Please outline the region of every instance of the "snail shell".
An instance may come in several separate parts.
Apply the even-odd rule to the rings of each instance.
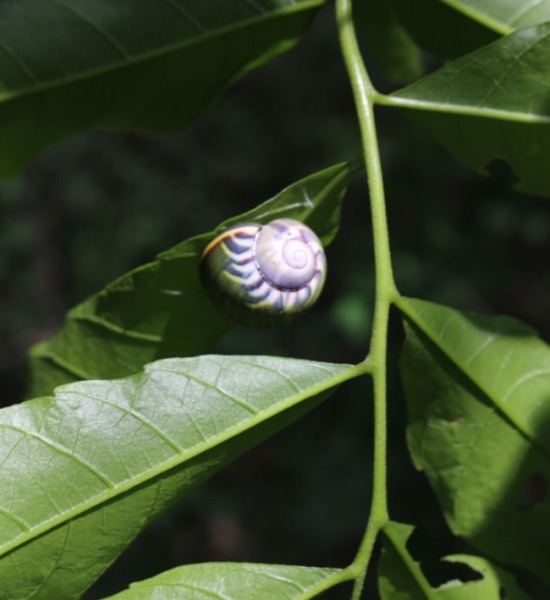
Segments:
[[[261,326],[272,326],[289,321],[309,308],[319,298],[326,276],[326,260],[321,242],[311,229],[299,222],[291,219],[277,219],[265,225],[246,223],[228,229],[213,240],[205,249],[201,257],[200,270],[201,278],[213,302],[224,312],[243,324]]]

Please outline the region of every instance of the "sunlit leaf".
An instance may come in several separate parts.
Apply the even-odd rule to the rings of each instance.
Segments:
[[[160,134],[179,130],[200,112],[230,82],[245,72],[287,49],[298,40],[323,0],[226,0],[214,3],[203,0],[120,0],[116,2],[109,0],[3,0],[0,4],[0,136],[3,146],[0,155],[0,179],[14,176],[34,154],[53,142],[78,132],[91,129],[122,130],[148,134]]]
[[[550,61],[550,23],[517,32],[446,65],[432,74],[395,93],[388,99],[380,100],[403,108],[407,114],[450,150],[461,160],[481,172],[486,172],[492,162],[498,160],[505,161],[519,181],[518,188],[535,194],[550,195],[550,170],[547,165],[550,154],[550,74],[547,67]]]
[[[80,382],[58,388],[55,396],[34,400],[0,410],[0,597],[14,600],[31,598],[49,600],[79,597],[146,524],[184,494],[198,485],[235,457],[304,414],[328,396],[342,382],[360,374],[356,367],[270,357],[205,356],[196,358],[168,359],[147,366],[144,372],[121,380]]]
[[[402,360],[402,376],[409,409],[408,442],[416,467],[425,471],[453,531],[502,563],[515,565],[534,572],[543,580],[550,581],[547,558],[550,554],[550,540],[546,533],[550,527],[550,500],[547,495],[550,478],[550,437],[547,432],[550,419],[550,349],[532,329],[511,318],[481,316],[418,300],[400,299],[398,305],[403,314],[407,333]]]
[[[247,598],[255,600],[300,600],[314,597],[318,591],[330,588],[338,582],[341,572],[336,569],[324,569],[312,567],[242,563],[205,563],[176,568],[153,578],[131,585],[129,589],[105,600],[151,600],[155,598],[166,600],[179,600],[192,595],[195,600],[215,598],[222,598],[226,600],[243,600]]]
[[[147,362],[169,356],[190,356],[205,352],[232,323],[210,303],[198,276],[198,265],[201,252],[218,231],[237,222],[264,222],[283,216],[301,220],[314,229],[325,245],[330,243],[336,234],[339,223],[341,201],[356,165],[345,163],[331,167],[296,182],[271,199],[252,210],[224,222],[214,231],[187,240],[160,255],[156,261],[131,271],[70,311],[63,326],[52,339],[34,347],[30,354],[31,376],[29,396],[33,397],[50,393],[56,385],[80,379],[107,378],[119,377],[136,372]]]

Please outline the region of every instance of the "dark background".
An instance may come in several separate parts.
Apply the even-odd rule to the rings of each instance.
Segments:
[[[185,238],[213,228],[221,220],[264,201],[295,180],[361,152],[350,91],[339,54],[330,11],[325,11],[295,49],[235,84],[183,134],[161,139],[146,139],[131,135],[92,133],[61,143],[33,161],[21,178],[0,186],[0,283],[3,297],[0,321],[0,373],[1,405],[20,401],[24,392],[25,354],[30,345],[53,334],[66,310],[111,280]],[[117,591],[131,582],[183,563],[211,560],[246,560],[344,567],[353,558],[368,515],[372,456],[372,410],[368,381],[349,383],[315,413],[233,463],[149,528],[85,597],[92,600]],[[483,312],[504,313],[525,320],[550,339],[548,258],[550,253],[548,200],[515,194],[508,171],[501,164],[490,165],[494,177],[484,178],[460,165],[395,112],[378,111],[394,261],[399,289],[406,294]],[[363,173],[357,174],[343,206],[342,233],[328,250],[329,270],[327,288],[317,307],[297,325],[274,331],[233,329],[213,352],[277,354],[338,362],[360,361],[368,347],[374,282],[368,200]],[[433,566],[439,556],[468,549],[448,533],[424,477],[413,470],[403,438],[406,419],[397,366],[402,330],[394,314],[390,343],[389,469],[391,517],[418,525],[411,547],[435,582],[446,575]],[[366,596],[374,597],[372,573]],[[342,588],[331,597],[347,597]],[[386,90],[388,82],[376,80]]]

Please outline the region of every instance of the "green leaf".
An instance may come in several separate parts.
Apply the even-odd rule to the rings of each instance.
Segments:
[[[324,0],[227,0],[215,3],[191,0],[113,2],[109,0],[5,0],[0,3],[0,37],[2,44],[0,55],[0,134],[4,150],[0,155],[0,179],[15,176],[32,156],[55,141],[81,131],[93,129],[122,130],[148,134],[162,134],[180,130],[234,79],[290,47],[300,38]]]
[[[439,2],[464,15],[470,19],[498,33],[507,34],[519,29],[541,24],[550,20],[550,0],[537,0],[533,2],[523,2],[516,0],[436,0]]]
[[[406,546],[409,538],[413,531],[413,527],[401,523],[389,522],[382,529],[382,550],[378,570],[378,584],[381,600],[499,600],[503,598],[510,600],[529,600],[527,596],[518,588],[514,578],[504,570],[497,568],[487,561],[479,557],[465,555],[447,556],[441,560],[468,566],[475,572],[475,579],[464,581],[454,579],[436,588],[432,587],[423,574],[418,563],[414,561]]]
[[[534,572],[543,580],[549,582],[548,559],[550,552],[550,502],[548,496],[550,477],[550,438],[547,433],[550,420],[550,349],[532,329],[511,318],[481,316],[418,300],[400,299],[397,304],[404,316],[406,336],[402,359],[402,377],[409,409],[408,443],[415,465],[426,472],[453,532],[468,539],[472,544],[503,563],[515,565]]]
[[[455,58],[494,41],[501,35],[506,35],[520,29],[542,24],[550,20],[550,0],[538,0],[534,2],[521,2],[517,0],[416,0],[412,3],[408,0],[390,0],[396,13],[415,40],[423,47],[436,54],[446,57]]]
[[[156,598],[164,600],[176,600],[192,596],[195,600],[217,598],[228,600],[243,600],[244,597],[256,600],[304,600],[315,597],[320,591],[332,587],[341,581],[341,571],[337,569],[244,563],[206,563],[179,567],[152,578],[131,585],[129,589],[105,600],[146,600]]]
[[[390,0],[391,5],[403,26],[418,45],[434,54],[447,58],[454,58],[483,46],[499,38],[498,33],[459,11],[455,10],[445,2],[441,0]]]
[[[550,61],[550,23],[536,27],[519,31],[479,50],[448,64],[430,75],[379,101],[403,108],[409,116],[464,162],[481,172],[486,172],[489,164],[495,160],[505,160],[519,180],[518,189],[544,196],[550,194],[550,171],[547,166],[550,149],[550,78],[547,67]]]
[[[75,380],[120,377],[139,371],[145,363],[164,357],[196,355],[205,352],[231,324],[230,320],[216,310],[209,300],[198,277],[198,266],[200,254],[209,241],[222,229],[238,222],[264,222],[283,216],[297,219],[306,223],[315,230],[325,245],[329,244],[337,233],[341,201],[357,165],[343,163],[331,167],[298,181],[255,209],[226,221],[214,231],[187,240],[160,255],[156,261],[131,271],[70,311],[63,325],[53,338],[34,347],[30,354],[30,397],[49,394],[58,385]]]
[[[495,566],[485,559],[476,556],[462,555],[446,556],[443,560],[450,563],[456,563],[469,566],[481,578],[463,583],[456,580],[451,581],[443,587],[439,588],[437,596],[438,600],[487,600],[491,598],[511,600],[531,600],[519,587],[515,578],[508,572]]]
[[[372,0],[368,2],[358,2],[354,8],[354,17],[357,33],[360,39],[364,38],[365,44],[377,58],[388,77],[393,81],[402,83],[414,81],[424,74],[424,70],[420,50],[396,17],[391,3],[386,0]]]
[[[204,481],[236,456],[290,423],[321,402],[343,382],[364,372],[358,367],[271,357],[204,356],[184,359],[168,359],[148,365],[142,373],[121,380],[80,382],[57,388],[55,396],[34,400],[0,410],[0,596],[13,600],[32,598],[48,600],[78,597],[144,527],[175,500]]]
[[[401,600],[423,600],[436,598],[436,594],[423,574],[419,566],[410,555],[406,547],[407,541],[413,531],[413,527],[402,523],[388,522],[382,530],[382,538],[383,542],[380,561],[378,567],[378,586],[381,600],[393,600],[397,598]]]

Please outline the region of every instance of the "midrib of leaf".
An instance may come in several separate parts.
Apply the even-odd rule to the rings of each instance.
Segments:
[[[0,549],[0,556],[6,555],[22,545],[54,528],[135,488],[150,481],[167,472],[205,453],[269,419],[297,405],[301,402],[339,385],[349,380],[368,373],[368,369],[362,362],[338,374],[295,395],[292,399],[279,403],[243,424],[226,429],[223,433],[215,436],[189,450],[184,451],[154,468],[114,486],[110,484],[110,489],[69,510],[63,512],[24,533],[5,544]],[[282,373],[272,370],[265,366],[255,365],[256,368],[262,368],[276,372],[278,377],[284,377]],[[104,398],[99,398],[87,395],[98,402],[105,402]],[[86,394],[77,391],[71,393],[81,397]],[[170,444],[175,450],[180,447],[170,440]],[[174,372],[173,370],[156,368],[157,371]],[[191,378],[195,377],[185,372],[185,376]],[[183,373],[175,371],[179,376]],[[317,369],[322,370],[318,364]],[[67,390],[62,393],[68,394]],[[338,365],[343,367],[347,365]]]
[[[400,297],[396,299],[395,303],[401,312],[408,316],[411,320],[426,336],[470,381],[494,406],[503,417],[515,428],[535,447],[548,459],[550,459],[550,455],[548,451],[537,439],[533,431],[532,431],[517,419],[508,409],[508,405],[504,403],[489,390],[485,386],[460,358],[459,358],[442,338],[427,325],[420,314],[409,306],[406,298]]]
[[[23,96],[31,96],[51,89],[58,88],[91,78],[114,72],[167,55],[180,51],[186,47],[205,43],[212,38],[241,30],[253,25],[284,15],[301,12],[325,4],[326,0],[307,0],[298,4],[294,4],[280,8],[275,11],[246,19],[233,24],[208,31],[198,36],[179,42],[168,44],[162,48],[136,54],[128,55],[126,60],[114,62],[98,67],[67,76],[61,79],[57,78],[29,87],[24,87],[12,92],[0,93],[0,103],[18,99]],[[10,51],[10,56],[14,55]]]
[[[455,104],[443,102],[436,102],[382,94],[378,93],[376,98],[376,102],[381,105],[417,110],[427,110],[431,112],[438,112],[446,114],[452,114],[484,118],[497,120],[533,124],[550,124],[550,116],[538,113],[529,113],[482,107],[463,104]]]
[[[515,29],[499,21],[493,19],[486,14],[468,5],[466,5],[458,0],[439,0],[454,10],[490,29],[502,35],[506,35],[512,33]]]

